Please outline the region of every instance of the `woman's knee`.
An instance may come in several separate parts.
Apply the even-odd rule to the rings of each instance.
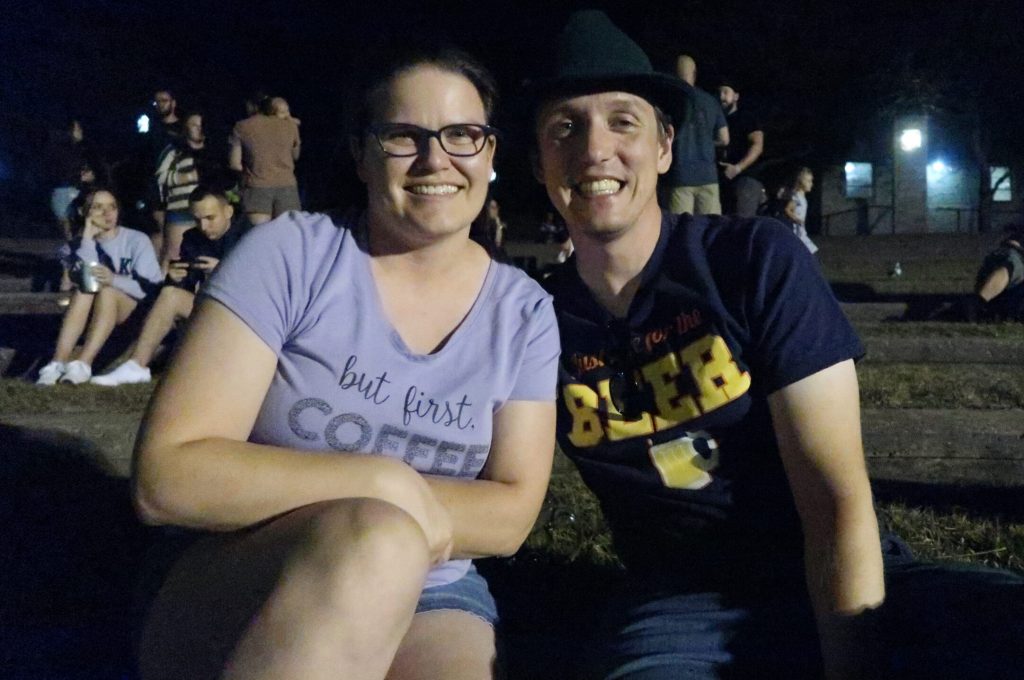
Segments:
[[[316,504],[310,508],[311,513],[295,555],[306,567],[313,567],[325,574],[342,576],[344,571],[355,570],[376,578],[402,580],[404,576],[421,585],[423,577],[429,567],[429,557],[425,538],[418,524],[410,515],[396,506],[376,499],[362,498]]]

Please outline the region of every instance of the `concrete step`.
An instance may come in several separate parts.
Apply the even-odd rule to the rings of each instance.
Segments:
[[[999,487],[1024,486],[1024,409],[990,411],[927,409],[865,409],[862,414],[864,442],[870,476],[877,480],[931,484],[970,484]],[[68,436],[87,442],[90,455],[101,469],[124,478],[129,472],[132,450],[141,414],[77,412],[62,414],[6,414],[0,420],[3,424],[18,428],[21,438],[45,444]]]
[[[19,293],[32,292],[33,284],[33,280],[28,277],[20,277],[0,275],[0,295],[11,293]]]
[[[873,323],[900,319],[906,314],[908,307],[907,303],[901,302],[865,302],[859,303],[841,302],[840,305],[850,322],[854,324],[865,323]]]
[[[862,338],[867,350],[865,361],[872,363],[924,363],[957,364],[962,363],[1019,365],[1022,360],[1022,341],[1018,338],[958,337],[923,336],[869,336]]]
[[[0,292],[0,316],[62,315],[66,307],[59,304],[61,300],[68,300],[69,293],[47,292],[31,292],[19,291],[17,292]]]
[[[862,414],[864,445],[870,474],[872,479],[929,484],[969,484],[998,487],[1019,486],[1024,488],[1024,410],[1016,409],[985,411],[961,409],[865,409]]]

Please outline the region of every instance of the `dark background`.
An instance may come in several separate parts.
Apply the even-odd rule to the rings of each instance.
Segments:
[[[71,115],[81,119],[87,137],[111,163],[129,154],[138,142],[134,120],[147,109],[155,87],[172,88],[182,111],[202,110],[211,144],[222,145],[233,122],[243,117],[243,98],[255,88],[286,97],[302,122],[303,154],[298,171],[307,206],[316,209],[346,204],[361,194],[349,167],[341,131],[345,79],[353,59],[385,35],[444,35],[484,60],[498,77],[507,105],[524,78],[537,73],[571,9],[600,7],[648,52],[656,68],[672,72],[676,55],[686,51],[698,60],[699,85],[713,92],[723,76],[738,81],[742,107],[755,111],[766,129],[766,174],[780,176],[795,166],[884,158],[893,114],[918,111],[932,115],[932,152],[951,162],[1006,162],[1024,155],[1017,101],[1022,92],[1024,1],[964,2],[960,0],[759,1],[746,0],[579,3],[557,0],[542,2],[357,3],[108,1],[6,2],[0,28],[0,235],[48,229],[48,192],[41,156],[49,134]],[[528,174],[521,136],[510,134],[500,155],[495,193],[507,214],[537,216],[545,209],[545,198]],[[496,123],[511,127],[506,105]]]

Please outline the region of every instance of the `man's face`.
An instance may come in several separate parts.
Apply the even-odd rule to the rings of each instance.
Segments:
[[[154,105],[157,112],[162,118],[172,114],[175,110],[176,102],[169,92],[163,91],[159,91],[154,94]]]
[[[204,135],[202,125],[202,117],[198,115],[191,115],[186,119],[185,124],[186,138],[191,142],[198,145],[204,141]]]
[[[211,240],[218,240],[228,231],[233,213],[233,208],[230,203],[225,202],[214,196],[207,196],[201,200],[190,204],[192,214],[203,234]]]
[[[608,242],[628,231],[643,219],[661,221],[656,192],[658,175],[667,171],[671,163],[672,130],[661,130],[653,105],[641,97],[623,92],[606,92],[552,100],[542,105],[537,117],[536,128],[538,155],[535,171],[537,179],[546,187],[550,200],[564,218],[574,239],[584,236]]]
[[[720,101],[723,108],[726,112],[730,113],[736,109],[739,98],[739,93],[729,86],[720,86],[719,91]]]

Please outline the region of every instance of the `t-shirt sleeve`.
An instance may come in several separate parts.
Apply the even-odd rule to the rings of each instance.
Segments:
[[[770,393],[847,359],[861,357],[864,353],[862,345],[807,248],[776,220],[762,219],[754,223],[750,253],[753,282],[747,310],[752,349],[748,361],[766,393]]]
[[[309,218],[301,213],[288,213],[250,230],[221,262],[202,290],[202,296],[216,300],[228,308],[244,322],[275,352],[279,352],[299,323],[310,293],[308,255],[318,252],[315,236],[305,223]]]
[[[716,132],[722,128],[728,126],[724,111],[720,105],[714,106],[715,114],[714,125],[714,129]]]
[[[526,350],[513,387],[508,399],[513,400],[540,401],[554,401],[556,392],[557,371],[560,352],[560,345],[556,319],[551,298],[546,295],[534,308],[528,320],[529,328]]]

